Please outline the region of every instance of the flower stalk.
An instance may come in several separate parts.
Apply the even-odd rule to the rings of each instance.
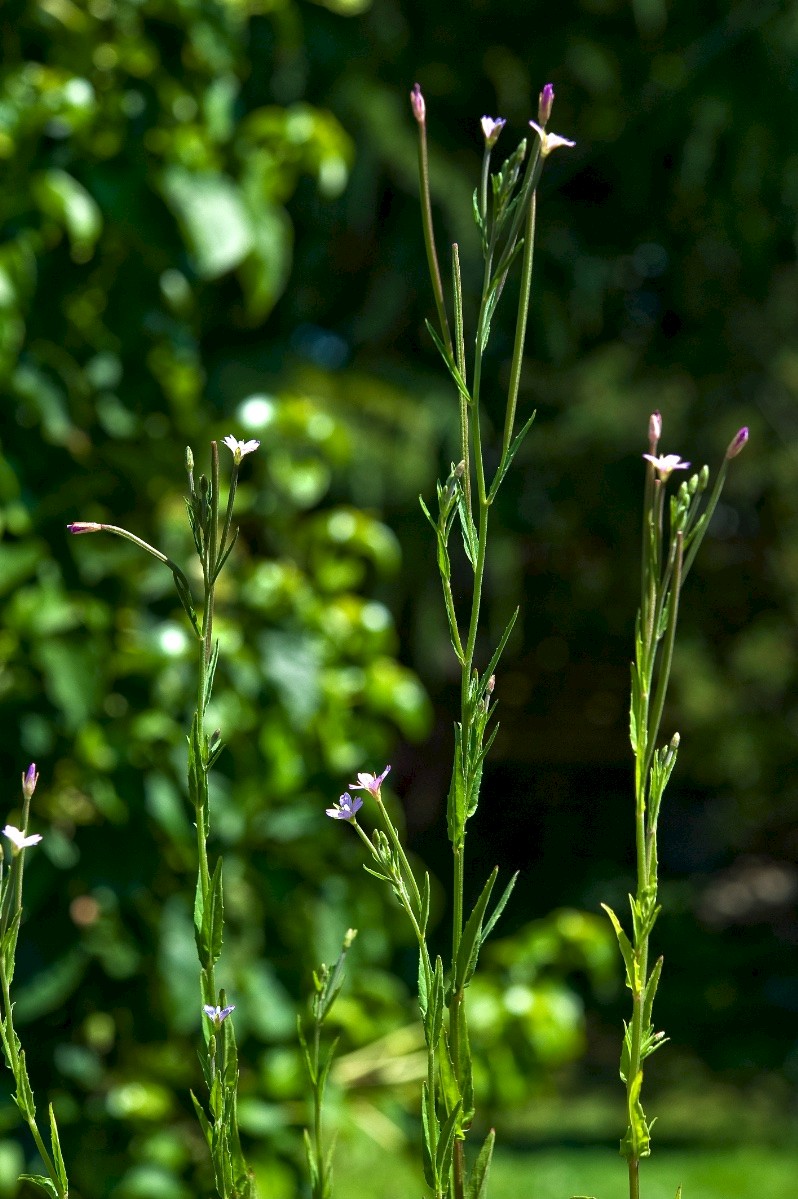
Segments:
[[[217,988],[216,971],[222,948],[224,925],[224,900],[221,856],[211,869],[208,848],[211,824],[209,774],[224,745],[216,732],[209,736],[206,730],[206,713],[212,696],[219,649],[213,633],[216,582],[237,540],[238,531],[231,528],[240,466],[244,457],[258,448],[259,441],[241,441],[231,435],[223,440],[233,457],[224,518],[220,517],[220,469],[218,443],[211,442],[211,476],[194,477],[195,461],[190,447],[185,458],[189,492],[186,502],[189,524],[201,569],[203,595],[200,617],[197,613],[186,575],[168,556],[128,530],[114,525],[92,522],[76,522],[68,526],[71,533],[108,532],[128,540],[163,563],[171,571],[179,599],[191,625],[197,644],[197,697],[188,740],[188,793],[196,821],[197,873],[194,907],[194,931],[199,962],[201,1010],[208,1019],[203,1022],[200,1061],[208,1095],[207,1109],[192,1092],[192,1101],[211,1156],[218,1199],[256,1199],[255,1182],[241,1149],[237,1111],[238,1059],[232,1016],[235,1006],[227,1003],[226,990]]]
[[[659,913],[657,830],[662,797],[676,762],[681,737],[675,732],[665,746],[657,747],[671,673],[682,587],[710,523],[725,481],[729,461],[740,452],[748,438],[748,429],[741,429],[730,444],[706,504],[703,499],[710,482],[707,466],[682,483],[669,500],[666,519],[666,491],[672,472],[690,468],[677,454],[659,455],[657,451],[663,420],[657,411],[648,420],[649,452],[642,455],[647,463],[644,490],[641,601],[637,617],[630,711],[630,739],[634,757],[635,839],[637,865],[635,894],[629,896],[633,932],[629,938],[615,912],[606,904],[602,905],[611,920],[623,959],[627,986],[632,994],[632,1016],[625,1030],[619,1071],[626,1093],[627,1127],[619,1149],[627,1162],[630,1199],[640,1199],[640,1161],[650,1154],[652,1123],[646,1117],[641,1100],[645,1061],[668,1039],[653,1024],[653,1006],[663,967],[661,956],[650,968],[650,938]]]

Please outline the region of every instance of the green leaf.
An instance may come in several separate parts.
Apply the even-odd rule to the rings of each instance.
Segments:
[[[460,394],[470,403],[471,397],[466,384],[460,372],[438,334],[429,320],[425,320],[425,324]]]
[[[190,1095],[199,1123],[209,1149],[211,1148],[212,1138],[212,1133],[210,1124],[204,1109],[192,1089]]]
[[[447,829],[449,840],[454,848],[459,848],[462,844],[464,835],[466,816],[466,782],[463,770],[462,737],[462,726],[457,722],[454,732],[455,742],[452,776],[447,803]]]
[[[17,1088],[14,1100],[20,1111],[26,1119],[33,1119],[36,1110],[34,1098],[27,1071],[25,1050],[19,1052],[17,1069],[15,1073]]]
[[[481,676],[478,689],[478,694],[483,694],[491,677],[494,673],[509,638],[512,632],[521,608],[517,606],[514,611],[491,658],[488,666]]]
[[[217,962],[221,953],[224,927],[223,883],[222,876],[222,858],[218,857],[210,885],[210,891],[209,938],[208,936],[210,952],[213,962]]]
[[[23,1181],[37,1187],[43,1191],[53,1199],[59,1199],[58,1191],[53,1181],[49,1178],[42,1175],[20,1174],[17,1181]]]
[[[532,415],[525,423],[511,443],[499,464],[488,494],[488,504],[492,503],[513,460],[535,419],[537,411],[533,411]]]
[[[91,258],[97,241],[102,231],[102,217],[100,209],[95,200],[82,184],[64,170],[53,168],[33,174],[31,181],[31,189],[35,202],[40,210],[62,227],[68,235],[74,260],[85,263]]]
[[[206,709],[211,698],[215,677],[219,653],[219,643],[217,639],[213,645],[208,663],[206,669],[204,695],[204,704],[203,711]]]
[[[462,1097],[452,1061],[448,1034],[445,1028],[438,1060],[440,1085],[446,1110],[450,1111],[457,1104],[462,1102]]]
[[[251,219],[245,208],[239,188],[233,180],[220,173],[209,171],[193,171],[175,164],[164,171],[161,186],[167,202],[177,218],[196,273],[203,280],[217,279],[241,264],[253,249],[255,239]]]
[[[507,885],[494,910],[484,927],[481,936],[481,942],[483,945],[502,913],[508,901],[516,882],[520,872],[516,872],[511,878]]]
[[[438,1179],[446,1185],[451,1167],[453,1153],[455,1133],[457,1129],[457,1123],[460,1113],[461,1105],[459,1101],[452,1110],[441,1128],[440,1137],[437,1148],[435,1162],[435,1167]]]
[[[620,1154],[628,1160],[638,1159],[650,1155],[650,1128],[646,1120],[639,1098],[643,1079],[643,1072],[639,1071],[634,1079],[629,1092],[628,1105],[629,1126],[620,1145]]]
[[[428,1044],[434,1051],[440,1040],[445,1002],[442,958],[438,956],[435,963],[433,978],[432,1001],[426,1026]]]
[[[661,955],[657,960],[653,968],[646,984],[643,998],[642,1017],[643,1026],[647,1027],[651,1024],[653,1004],[662,971],[664,959]]]
[[[482,924],[489,899],[498,874],[498,866],[491,873],[464,928],[458,949],[454,973],[454,990],[460,993],[469,982],[475,971],[482,940]]]
[[[466,1199],[486,1199],[489,1173],[495,1141],[495,1130],[491,1128],[481,1148],[467,1181],[466,1188]]]
[[[422,1082],[422,1135],[423,1168],[425,1180],[430,1188],[435,1189],[436,1184],[435,1171],[435,1161],[438,1139],[438,1122],[430,1092],[426,1082]]]
[[[423,513],[437,536],[438,530],[438,526],[436,521],[432,517],[422,495],[419,495],[418,499]]]
[[[69,1185],[64,1161],[60,1144],[59,1136],[52,1104],[49,1104],[49,1111],[50,1134],[53,1160],[61,1187],[65,1194],[68,1193]]]
[[[632,991],[636,991],[637,967],[633,949],[614,911],[607,904],[600,904],[609,917],[615,931],[619,946],[626,968],[627,984]]]

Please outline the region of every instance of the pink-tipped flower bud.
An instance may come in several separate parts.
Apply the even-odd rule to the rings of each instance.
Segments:
[[[26,771],[22,775],[22,791],[25,798],[30,799],[33,795],[35,791],[39,775],[36,769],[35,763],[31,763]]]
[[[77,535],[102,531],[103,527],[101,524],[94,522],[74,522],[67,525],[68,531],[73,534]]]
[[[749,428],[744,426],[737,433],[729,445],[725,455],[726,460],[730,460],[738,455],[747,443],[749,436]]]
[[[414,117],[421,126],[425,123],[425,115],[426,111],[424,98],[421,91],[419,83],[415,83],[410,95],[411,105]]]
[[[501,132],[507,121],[503,118],[494,118],[484,115],[481,119],[481,125],[484,136],[487,149],[492,149],[496,143]]]
[[[546,83],[541,91],[539,95],[538,122],[543,127],[545,127],[551,115],[555,96],[553,83]]]
[[[649,421],[648,434],[651,451],[654,452],[662,434],[662,420],[660,412],[656,411],[651,414]]]

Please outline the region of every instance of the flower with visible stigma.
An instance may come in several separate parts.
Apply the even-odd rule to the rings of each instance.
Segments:
[[[14,848],[13,853],[15,856],[23,849],[37,844],[42,841],[42,834],[25,835],[20,829],[12,825],[8,824],[3,828],[3,833],[11,842]]]
[[[361,798],[357,796],[353,797],[347,792],[340,796],[339,802],[331,808],[326,809],[326,814],[334,819],[350,821],[354,820],[357,812],[362,807],[363,803]]]
[[[674,470],[679,470],[688,469],[690,465],[689,462],[681,460],[678,454],[661,455],[657,456],[652,454],[642,454],[643,458],[652,463],[659,477],[664,482]]]
[[[232,435],[229,435],[223,439],[223,444],[232,452],[235,465],[239,465],[243,457],[253,452],[259,448],[260,441],[256,439],[245,441],[237,439]]]
[[[224,1020],[235,1010],[235,1005],[230,1005],[224,1008],[218,1006],[204,1005],[203,1010],[204,1014],[211,1020],[215,1028],[219,1028]]]
[[[358,783],[348,785],[354,790],[362,790],[367,791],[378,799],[380,795],[381,785],[391,769],[391,765],[387,765],[382,774],[376,776],[372,774],[363,772],[357,774]]]
[[[529,124],[538,134],[541,142],[540,149],[541,157],[545,158],[556,149],[561,146],[570,147],[574,147],[576,143],[572,140],[564,138],[559,135],[552,133],[548,133],[541,125],[534,121],[530,120]]]
[[[481,126],[485,138],[486,146],[489,149],[495,145],[502,130],[506,123],[506,119],[502,118],[493,118],[486,115],[481,118]]]

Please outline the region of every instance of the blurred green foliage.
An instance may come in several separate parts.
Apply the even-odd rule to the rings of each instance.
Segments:
[[[21,1035],[34,1037],[33,1084],[54,1089],[79,1195],[175,1199],[197,1191],[205,1161],[184,1096],[193,1077],[197,1001],[190,927],[191,831],[182,794],[184,716],[193,667],[169,577],[121,543],[65,539],[69,519],[108,519],[135,529],[181,561],[189,557],[181,494],[183,446],[202,457],[212,436],[262,437],[240,489],[242,534],[220,608],[223,665],[216,710],[230,747],[218,769],[216,830],[226,853],[231,928],[225,966],[245,1031],[242,1121],[263,1147],[261,1168],[272,1195],[295,1193],[293,1125],[304,1120],[292,1017],[314,961],[331,957],[347,925],[361,927],[341,1008],[346,1054],[369,1053],[411,1009],[389,966],[411,979],[414,966],[393,910],[359,878],[355,848],[319,815],[356,768],[380,769],[390,754],[414,847],[444,878],[450,868],[439,822],[448,779],[452,676],[432,559],[415,503],[455,453],[455,408],[422,323],[430,310],[415,194],[415,144],[406,91],[419,78],[427,99],[439,240],[459,239],[467,278],[475,264],[469,209],[484,111],[509,118],[502,144],[523,133],[546,78],[558,89],[552,127],[579,145],[553,165],[542,195],[529,355],[520,401],[539,416],[498,511],[486,635],[494,643],[516,602],[524,613],[498,681],[502,726],[470,855],[476,878],[496,863],[525,873],[504,933],[521,930],[485,980],[485,1044],[498,1027],[518,1051],[491,1095],[497,1109],[541,1085],[539,1070],[582,1050],[586,978],[605,995],[600,935],[575,950],[562,930],[552,949],[525,925],[553,908],[623,904],[631,853],[626,691],[637,578],[639,465],[649,410],[664,412],[664,450],[712,461],[743,422],[753,433],[686,595],[671,722],[683,735],[679,774],[661,835],[664,891],[662,1018],[677,1076],[691,1054],[748,1079],[765,1066],[796,1074],[798,778],[792,766],[798,704],[795,655],[797,541],[795,229],[798,3],[582,0],[557,8],[471,0],[457,8],[416,0],[9,0],[2,6],[0,250],[0,704],[9,795],[28,760],[41,764],[37,819],[53,828],[29,878],[18,1009]],[[591,1077],[615,1073],[618,1017],[610,1001],[592,1018]],[[354,1101],[372,1135],[406,1116],[381,1108],[353,1070]],[[1,1142],[0,1189],[20,1165],[16,1144]],[[525,1011],[506,1009],[506,982],[523,1008],[527,988],[551,1000]],[[506,370],[511,330],[498,339],[488,375]],[[17,1127],[8,1103],[0,1125]]]

